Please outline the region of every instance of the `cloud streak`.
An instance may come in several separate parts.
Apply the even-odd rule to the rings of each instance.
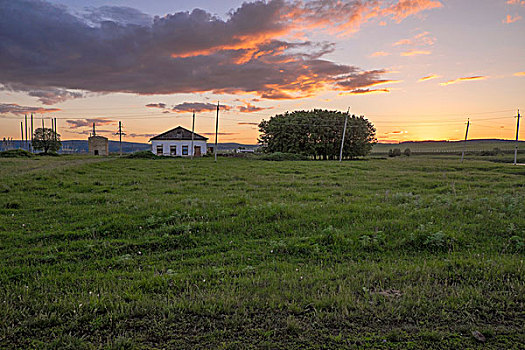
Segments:
[[[23,106],[16,104],[8,104],[0,103],[0,114],[8,114],[21,115],[33,113],[38,114],[52,113],[62,111],[58,108],[49,108],[35,107]]]
[[[503,19],[503,23],[507,24],[511,24],[516,22],[522,19],[522,17],[518,15],[514,16],[508,14],[504,20]]]
[[[117,123],[113,120],[109,120],[105,118],[93,118],[91,119],[84,119],[70,120],[66,120],[66,122],[71,129],[76,129],[84,127],[92,127],[93,123],[95,123],[97,127],[98,126],[107,125],[112,125]]]
[[[435,74],[431,74],[433,75],[430,75],[423,77],[418,80],[418,82],[423,82],[434,79],[439,78],[440,76]]]
[[[407,57],[421,55],[430,55],[431,53],[431,51],[425,50],[409,50],[411,51],[406,51],[401,53],[401,56]]]
[[[173,106],[172,111],[176,113],[185,113],[194,112],[198,113],[203,112],[212,112],[217,110],[217,105],[209,103],[191,102],[185,102],[180,104]],[[220,105],[220,110],[224,111],[228,111],[233,108],[230,106],[224,105]]]
[[[486,76],[471,76],[469,77],[463,77],[452,80],[450,80],[446,82],[440,83],[441,86],[446,86],[455,84],[463,82],[472,81],[474,81],[485,80],[489,78]]]

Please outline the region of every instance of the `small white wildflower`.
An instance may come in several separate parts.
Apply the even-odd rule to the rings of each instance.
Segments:
[[[143,253],[140,251],[138,251],[138,254],[141,255]]]
[[[203,279],[203,282],[206,282],[206,279]]]
[[[273,249],[269,252],[273,253],[274,252]]]

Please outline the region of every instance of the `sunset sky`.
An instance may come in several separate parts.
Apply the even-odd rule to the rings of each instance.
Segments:
[[[514,138],[517,108],[525,109],[525,0],[383,0],[363,1],[327,0],[279,0],[257,1],[215,0],[115,0],[111,1],[59,0],[38,1],[22,0],[0,0],[0,138],[9,137],[20,139],[20,120],[32,111],[37,119],[56,117],[62,140],[86,139],[92,122],[96,120],[99,133],[114,140],[119,119],[123,123],[126,141],[147,142],[150,137],[179,125],[191,128],[191,111],[196,110],[196,131],[214,140],[215,106],[219,100],[221,105],[219,142],[257,143],[257,123],[273,115],[287,111],[318,108],[339,110],[365,116],[375,124],[379,141],[463,139],[467,117],[471,120],[470,138]]]

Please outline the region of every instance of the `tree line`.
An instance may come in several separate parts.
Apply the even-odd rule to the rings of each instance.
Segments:
[[[330,160],[338,159],[341,145],[346,114],[338,111],[333,111],[316,109],[311,111],[302,111],[288,112],[274,116],[267,120],[263,120],[259,125],[260,136],[258,140],[264,152],[270,153],[277,152],[301,154],[317,159]],[[363,116],[351,115],[348,119],[343,151],[343,158],[352,159],[367,155],[377,141],[374,125]]]

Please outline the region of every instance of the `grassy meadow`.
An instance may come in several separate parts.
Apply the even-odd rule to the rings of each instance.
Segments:
[[[250,159],[186,159],[138,159],[65,156],[0,160],[0,349],[191,349],[195,348],[224,349],[262,348],[277,349],[446,349],[450,348],[523,349],[525,341],[525,167],[473,160],[460,164],[457,159],[416,157],[339,162],[325,161],[274,162]]]

